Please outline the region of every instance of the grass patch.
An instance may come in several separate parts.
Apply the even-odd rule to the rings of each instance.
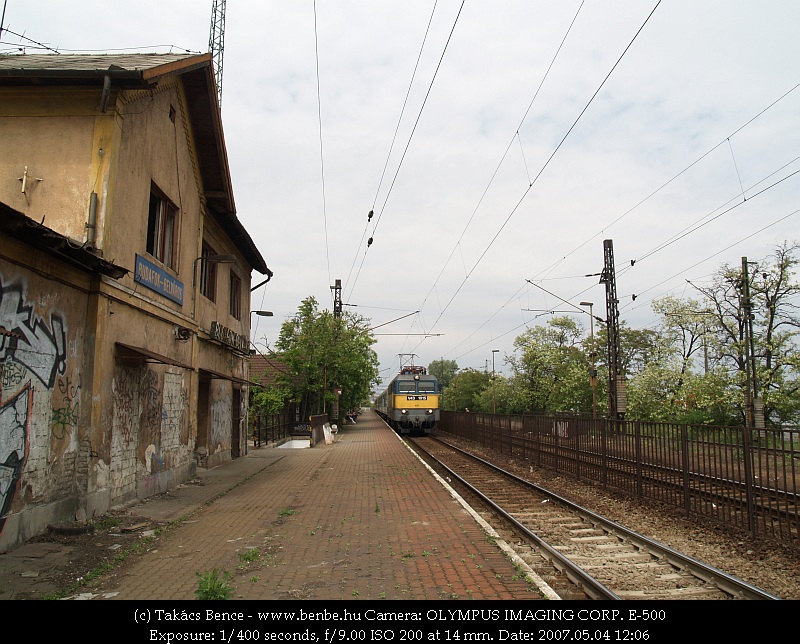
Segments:
[[[203,573],[196,573],[198,580],[198,588],[195,592],[195,597],[199,600],[225,600],[230,599],[233,594],[233,588],[230,583],[232,576],[230,573],[215,568]]]
[[[243,566],[256,561],[260,558],[260,554],[257,548],[253,547],[242,553],[239,553],[238,558],[239,556],[240,565]]]

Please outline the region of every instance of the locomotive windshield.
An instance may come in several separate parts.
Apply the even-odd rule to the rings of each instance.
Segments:
[[[436,393],[437,389],[435,380],[421,380],[417,381],[408,379],[410,380],[400,380],[396,381],[395,393],[404,393],[408,394],[419,393],[429,394]]]

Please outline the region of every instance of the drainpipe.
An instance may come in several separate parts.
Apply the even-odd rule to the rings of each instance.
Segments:
[[[111,89],[111,78],[107,73],[104,77],[102,95],[100,107],[100,112],[105,113],[107,109],[107,106],[110,95]]]
[[[97,214],[97,193],[93,191],[90,195],[89,214],[87,226],[87,234],[86,245],[92,247],[94,246],[95,240],[96,220]]]

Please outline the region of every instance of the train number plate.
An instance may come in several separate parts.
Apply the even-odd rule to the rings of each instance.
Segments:
[[[408,395],[406,400],[427,400],[427,395]]]

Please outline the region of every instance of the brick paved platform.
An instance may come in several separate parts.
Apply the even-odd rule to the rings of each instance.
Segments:
[[[393,600],[450,599],[502,600],[556,598],[534,573],[526,579],[507,546],[493,537],[446,483],[428,469],[372,411],[361,415],[357,424],[342,427],[332,444],[319,444],[312,448],[262,447],[228,463],[200,473],[199,485],[185,485],[160,499],[136,505],[134,513],[163,521],[184,517],[158,538],[157,547],[125,564],[119,571],[103,580],[100,589],[79,598],[173,600],[194,599],[201,575],[215,569],[229,573],[235,599],[389,599]]]

